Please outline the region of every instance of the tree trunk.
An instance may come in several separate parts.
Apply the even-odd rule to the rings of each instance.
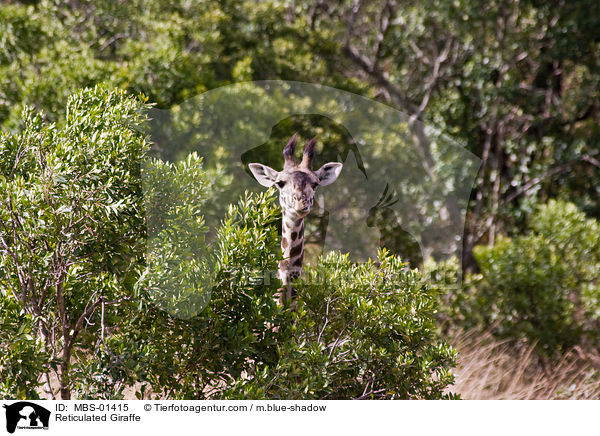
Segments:
[[[63,289],[62,274],[57,281],[56,288],[57,302],[61,323],[63,338],[63,346],[59,377],[60,387],[60,395],[63,400],[71,398],[69,375],[69,368],[73,338],[70,334],[70,327],[66,313],[65,303]]]
[[[69,376],[69,368],[71,353],[71,341],[65,338],[65,344],[63,350],[60,368],[60,396],[62,400],[67,400],[71,399],[70,383]]]

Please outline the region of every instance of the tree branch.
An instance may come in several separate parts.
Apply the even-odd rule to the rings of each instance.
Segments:
[[[566,171],[570,169],[575,164],[582,161],[588,162],[597,167],[600,168],[600,162],[591,155],[586,154],[560,165],[559,165],[540,175],[531,179],[520,188],[506,197],[502,203],[503,205],[509,203],[521,195],[525,193],[543,181],[551,177]]]

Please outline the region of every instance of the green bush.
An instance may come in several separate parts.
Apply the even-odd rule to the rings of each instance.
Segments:
[[[247,196],[230,209],[218,232],[215,254],[216,259],[215,284],[206,309],[191,319],[179,319],[149,305],[120,334],[121,348],[129,354],[121,359],[132,362],[131,372],[149,387],[153,395],[172,398],[272,398],[302,399],[313,398],[443,398],[443,391],[453,380],[448,370],[455,364],[454,351],[436,337],[434,323],[435,295],[426,288],[416,272],[408,270],[399,258],[382,252],[378,263],[352,264],[345,255],[333,254],[321,259],[316,267],[307,269],[305,280],[298,283],[299,303],[297,311],[282,310],[272,297],[281,283],[275,277],[279,255],[279,236],[276,224],[281,214],[271,193]],[[136,350],[141,359],[130,358]]]
[[[474,253],[482,275],[470,277],[478,288],[472,309],[481,316],[485,325],[492,327],[497,334],[511,338],[522,338],[538,343],[540,349],[548,353],[564,350],[580,342],[585,337],[595,338],[599,330],[600,307],[600,224],[595,220],[589,219],[572,204],[562,201],[552,201],[538,208],[531,218],[530,231],[524,235],[511,238],[500,238],[493,247],[476,247]]]
[[[39,397],[37,390],[41,383],[41,374],[50,370],[50,362],[48,362],[48,356],[43,350],[43,344],[40,338],[36,339],[33,317],[24,313],[19,304],[12,296],[6,295],[4,286],[0,282],[0,356],[0,399],[23,398],[35,399]]]
[[[140,294],[143,298],[139,310],[132,312],[121,330],[112,337],[111,349],[117,352],[126,372],[150,388],[150,392],[159,397],[195,399],[212,397],[244,374],[250,374],[255,366],[277,361],[277,343],[279,336],[276,330],[290,314],[280,310],[273,297],[279,283],[270,276],[276,269],[279,237],[274,224],[280,215],[271,195],[263,194],[247,196],[230,209],[219,230],[216,241],[211,244],[215,259],[210,299],[205,309],[189,319],[186,310],[181,318],[174,312],[169,313],[156,306],[151,289]],[[194,301],[194,295],[181,295],[183,301]],[[199,299],[204,298],[205,289],[198,287]],[[177,295],[172,307],[178,307],[179,300]]]
[[[437,309],[435,316],[438,327],[444,334],[448,336],[458,330],[465,330],[476,326],[482,321],[473,310],[474,300],[474,288],[470,284],[472,276],[468,274],[464,277],[461,273],[460,264],[456,257],[450,257],[449,259],[436,261],[430,258],[425,261],[423,267],[423,278],[431,289],[435,291],[438,298]]]
[[[12,299],[9,308],[16,304],[25,327],[21,349],[35,350],[41,346],[48,358],[38,363],[48,371],[52,362],[60,361],[60,369],[56,371],[63,399],[69,398],[78,374],[68,374],[77,352],[85,356],[94,355],[102,335],[120,321],[112,316],[115,307],[133,298],[133,287],[143,266],[143,250],[145,246],[140,164],[149,144],[140,129],[145,119],[141,102],[123,93],[98,86],[77,92],[68,99],[64,128],[43,122],[43,114],[28,109],[24,113],[24,129],[21,134],[0,134],[0,286],[3,297]],[[26,383],[20,378],[12,379],[19,397],[30,394],[25,388],[36,383],[41,371]],[[19,359],[14,353],[3,357],[9,359],[7,365],[16,365]],[[14,315],[3,311],[0,315],[0,324]],[[22,363],[22,375],[29,374],[28,363]]]
[[[359,264],[350,263],[347,255],[332,253],[321,259],[314,268],[308,268],[305,279],[298,285],[299,305],[292,324],[283,328],[280,334],[278,362],[271,366],[257,366],[251,378],[238,380],[235,386],[223,394],[227,398],[328,399],[426,399],[455,398],[452,394],[445,395],[444,390],[454,381],[449,369],[456,364],[454,350],[437,337],[433,317],[436,305],[435,295],[425,286],[416,270],[408,270],[400,258],[381,250],[378,261]]]

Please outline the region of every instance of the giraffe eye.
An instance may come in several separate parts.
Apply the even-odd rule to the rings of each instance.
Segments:
[[[287,182],[279,180],[281,181],[277,181],[276,184],[279,188],[283,188]]]

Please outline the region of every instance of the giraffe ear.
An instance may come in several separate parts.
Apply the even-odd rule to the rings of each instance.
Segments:
[[[267,166],[257,163],[250,163],[249,168],[252,173],[258,182],[262,185],[266,187],[271,187],[275,182],[277,178],[279,173],[275,170]]]
[[[331,162],[325,164],[315,172],[315,173],[320,180],[319,186],[324,186],[328,185],[334,182],[338,177],[341,171],[343,164],[336,162]]]

